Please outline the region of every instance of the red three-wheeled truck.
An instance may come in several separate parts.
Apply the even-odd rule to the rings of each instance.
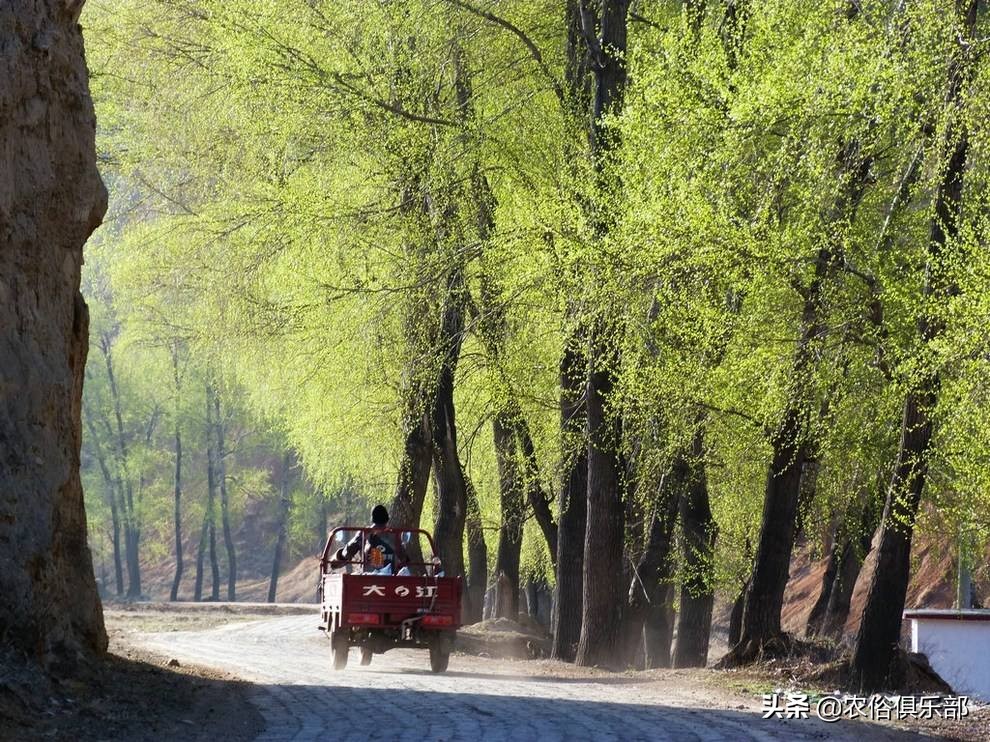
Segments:
[[[337,670],[345,669],[350,646],[360,647],[362,665],[369,665],[374,655],[398,647],[428,648],[432,672],[446,671],[461,615],[462,578],[445,576],[431,536],[421,529],[341,526],[330,533],[321,557],[319,589],[321,608],[321,628],[330,638],[333,668]],[[375,543],[391,543],[404,558],[383,565],[380,551],[369,547]],[[339,558],[346,553],[343,544],[357,544],[353,558]],[[431,556],[426,560],[423,555],[428,551]]]

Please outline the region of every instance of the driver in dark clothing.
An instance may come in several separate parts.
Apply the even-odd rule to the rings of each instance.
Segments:
[[[389,516],[385,507],[380,504],[373,508],[371,516],[372,523],[370,531],[359,532],[349,542],[334,553],[330,563],[331,568],[338,568],[351,561],[356,554],[363,551],[364,572],[393,575],[408,563],[408,558],[402,545],[395,537],[394,533],[383,533],[378,530],[388,528]]]

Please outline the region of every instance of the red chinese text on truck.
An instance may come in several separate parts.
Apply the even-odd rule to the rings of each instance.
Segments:
[[[431,671],[442,672],[446,670],[457,629],[460,625],[462,590],[461,578],[444,576],[431,536],[421,529],[375,528],[342,526],[334,529],[329,536],[321,558],[319,588],[321,607],[321,628],[330,638],[333,667],[339,670],[345,668],[350,646],[360,647],[362,665],[370,664],[373,655],[398,647],[429,648]],[[383,568],[376,549],[365,547],[372,542],[391,542],[405,557]],[[350,560],[338,560],[342,545],[356,541],[360,547]],[[423,560],[421,543],[432,552],[430,560]]]

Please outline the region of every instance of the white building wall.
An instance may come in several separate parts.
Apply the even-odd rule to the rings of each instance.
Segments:
[[[990,703],[990,620],[965,620],[928,617],[912,617],[912,651],[924,653],[935,671],[950,684],[957,694],[970,696]]]

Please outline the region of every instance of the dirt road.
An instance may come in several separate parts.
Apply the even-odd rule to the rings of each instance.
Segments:
[[[234,623],[209,630],[141,634],[133,638],[148,649],[188,663],[221,668],[255,683],[249,697],[264,717],[266,728],[261,740],[518,740],[675,740],[679,742],[727,740],[914,740],[922,737],[860,722],[827,725],[815,719],[762,720],[758,700],[707,685],[697,671],[670,671],[659,675],[611,674],[548,662],[517,662],[453,655],[447,674],[430,674],[426,652],[399,650],[376,656],[371,666],[361,667],[354,649],[347,670],[335,673],[330,669],[329,648],[313,616],[286,616]]]

